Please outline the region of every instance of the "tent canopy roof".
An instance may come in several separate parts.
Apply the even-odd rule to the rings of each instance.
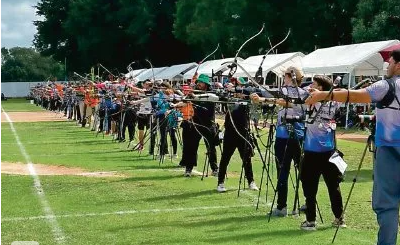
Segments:
[[[265,77],[267,73],[271,71],[278,75],[282,75],[287,67],[292,66],[301,67],[301,60],[305,55],[299,51],[294,53],[290,53],[276,54],[267,55],[263,63],[262,68],[262,76]],[[252,56],[238,63],[253,77],[254,77],[260,65],[264,55],[259,55],[255,56]],[[244,71],[239,67],[234,75],[236,77],[247,77]],[[229,73],[226,71],[222,74],[226,75]]]
[[[384,75],[383,66],[383,59],[379,53],[382,50],[400,42],[397,40],[390,40],[388,41],[371,42],[348,45],[338,46],[327,48],[318,49],[303,58],[303,71],[308,74],[321,74],[344,73],[352,73],[355,75]]]
[[[172,66],[162,71],[155,76],[156,79],[166,79],[171,80],[176,77],[180,75],[182,76],[184,73],[197,66],[197,64],[195,63],[188,63],[186,64],[181,64]]]
[[[224,62],[233,61],[234,58],[224,58],[226,59],[210,60],[205,62],[201,64],[198,70],[198,74],[205,74],[209,76],[210,78],[212,75],[212,71],[214,71],[214,72],[221,67]],[[196,70],[197,66],[195,67],[184,74],[184,78],[187,79],[191,79],[193,76]],[[242,58],[238,58],[239,61],[243,60]]]
[[[129,78],[130,77],[135,77],[137,76],[146,70],[147,69],[136,69],[138,70],[133,70],[126,74],[125,73],[125,77]]]
[[[145,81],[147,79],[152,79],[153,77],[153,70],[154,72],[154,76],[155,76],[159,73],[166,69],[168,67],[157,67],[159,68],[148,69],[137,76],[136,77],[137,80],[140,81]]]

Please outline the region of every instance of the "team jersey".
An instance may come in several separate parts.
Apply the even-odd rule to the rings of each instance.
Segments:
[[[294,127],[293,128],[298,139],[302,139],[304,136],[304,123],[300,121],[305,117],[304,113],[306,109],[304,105],[300,104],[293,104],[293,107],[289,108],[281,108],[278,112],[278,116],[276,130],[276,138],[289,138],[289,132],[288,128]],[[292,99],[299,99],[303,100],[308,94],[308,92],[301,88],[297,87],[293,87],[289,86],[289,87],[282,87],[282,93]],[[287,123],[289,122],[288,118],[293,119],[298,119],[298,122],[294,122],[293,124]]]
[[[311,107],[311,114],[310,118],[314,120],[313,123],[307,123],[307,127],[306,132],[304,143],[304,151],[320,152],[324,152],[331,151],[335,148],[334,131],[336,128],[336,123],[334,120],[336,110],[338,110],[340,106],[340,103],[332,101],[333,102],[324,103],[322,104],[319,102],[315,104]],[[323,107],[320,109],[321,105]]]
[[[400,110],[396,110],[388,108],[380,109],[376,107],[376,125],[375,142],[376,146],[391,146],[400,147]],[[372,102],[378,102],[382,100],[387,93],[389,89],[389,85],[387,81],[383,80],[377,82],[366,88],[366,90],[369,94],[371,98]],[[400,76],[393,77],[395,86],[396,97],[400,100]],[[400,106],[395,98],[389,107],[399,108]]]

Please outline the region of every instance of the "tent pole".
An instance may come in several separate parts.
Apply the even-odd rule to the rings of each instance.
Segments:
[[[347,103],[346,108],[346,116],[345,129],[348,129],[348,125],[349,113],[349,103]],[[349,73],[348,89],[349,91],[350,87],[351,81],[352,72]]]

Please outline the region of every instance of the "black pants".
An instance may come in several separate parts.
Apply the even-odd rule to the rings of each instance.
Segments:
[[[134,132],[136,120],[136,116],[134,110],[130,109],[128,109],[124,112],[123,119],[123,123],[122,127],[121,140],[124,140],[125,138],[125,134],[127,126],[128,127],[129,139],[129,141],[132,141],[134,137]]]
[[[169,132],[169,133],[171,141],[173,152],[174,155],[178,154],[177,153],[177,141],[176,132],[177,134],[176,130],[178,129],[174,128],[170,128],[166,130]]]
[[[248,142],[246,142],[243,138],[239,136],[235,129],[231,128],[226,128],[223,141],[223,149],[220,163],[219,167],[218,180],[218,184],[224,183],[225,175],[226,175],[227,167],[230,161],[231,157],[236,149],[237,148],[239,152],[242,162],[247,180],[249,184],[254,180],[251,161],[252,154],[252,150],[249,144],[250,142],[250,137],[246,137],[245,129],[238,129],[239,132],[246,138]]]
[[[154,149],[156,144],[156,140],[158,132],[157,131],[157,122],[160,123],[157,118],[153,115],[150,115],[149,119],[150,129],[150,146],[149,153],[151,156],[154,152]]]
[[[301,154],[301,147],[300,149],[301,142],[297,139],[292,138],[288,139],[282,138],[277,138],[274,146],[276,159],[277,177],[278,181],[277,186],[277,208],[281,210],[287,206],[288,185],[288,181],[292,159],[296,166],[299,163]]]
[[[74,120],[79,120],[77,121],[81,122],[81,117],[79,105],[79,102],[76,102],[74,105]]]
[[[320,176],[322,175],[328,189],[331,205],[332,212],[336,218],[340,218],[343,211],[343,206],[341,193],[339,184],[343,179],[342,175],[334,164],[329,162],[329,159],[333,152],[313,152],[305,151],[301,175],[302,184],[307,206],[306,213],[306,217],[307,221],[315,221],[316,217],[316,198]]]
[[[109,128],[111,131],[111,121],[114,121],[115,123],[115,128],[117,135],[117,140],[121,139],[121,123],[122,117],[121,119],[122,111],[121,113],[120,108],[116,108],[118,109],[113,109],[109,110],[110,114],[109,121]]]
[[[163,115],[158,117],[159,122],[160,140],[159,145],[160,143],[159,152],[160,155],[164,155],[169,154],[168,150],[167,133],[168,119]]]
[[[64,112],[64,116],[67,116],[68,109],[68,105],[67,102],[64,102],[62,106],[63,112]]]
[[[200,140],[204,135],[205,139],[204,140],[206,145],[210,166],[213,171],[218,170],[215,144],[214,139],[214,135],[215,133],[211,125],[193,125],[193,123],[187,121],[183,121],[181,125],[182,129],[182,137],[183,145],[182,158],[180,164],[182,166],[186,166],[186,171],[191,171],[195,165],[197,167],[197,153],[199,145]]]
[[[99,131],[103,131],[104,122],[105,114],[105,108],[100,108],[98,112],[99,120]]]

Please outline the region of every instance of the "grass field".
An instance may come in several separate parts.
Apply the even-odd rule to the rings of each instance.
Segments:
[[[30,105],[30,100],[26,100],[25,98],[8,98],[8,100],[6,101],[2,101],[2,103],[1,104],[3,109],[8,112],[14,112],[33,111],[42,111],[42,108],[38,106]]]
[[[179,160],[167,160],[161,165],[144,151],[140,157],[138,152],[127,151],[127,143],[113,143],[110,136],[99,136],[85,128],[78,127],[75,122],[59,122],[13,123],[21,143],[34,164],[55,165],[81,168],[86,171],[104,171],[116,173],[114,177],[93,177],[66,175],[39,175],[40,181],[43,191],[38,196],[34,179],[28,175],[1,174],[1,211],[2,217],[1,228],[2,244],[9,244],[14,241],[37,241],[41,244],[57,244],[57,235],[54,231],[54,219],[58,224],[64,244],[267,244],[330,244],[335,230],[330,224],[333,218],[324,181],[320,182],[318,200],[325,224],[319,222],[318,231],[314,232],[301,231],[298,226],[305,218],[303,214],[298,217],[274,218],[268,223],[266,214],[270,208],[274,191],[270,189],[267,202],[263,190],[259,210],[255,209],[258,192],[243,190],[237,198],[237,188],[241,164],[237,151],[230,163],[227,183],[228,192],[221,194],[216,192],[217,179],[209,176],[202,181],[200,175],[189,178],[183,178],[183,169],[177,167]],[[374,244],[377,228],[374,214],[371,208],[372,170],[371,156],[368,154],[350,201],[346,216],[348,228],[339,230],[336,244]],[[365,144],[340,140],[338,144],[349,164],[346,180],[342,185],[343,198],[347,198]],[[1,123],[1,162],[19,162],[26,163],[8,123]],[[19,111],[34,111],[39,109],[28,101],[14,102],[10,100],[2,103],[2,107],[6,112]],[[252,159],[256,182],[260,183],[262,166],[258,156]],[[202,171],[204,160],[204,145],[200,145],[197,171]],[[49,213],[43,209],[43,193],[54,216],[45,216]],[[289,188],[288,208],[293,206],[293,188]],[[301,194],[301,202],[305,201]]]

